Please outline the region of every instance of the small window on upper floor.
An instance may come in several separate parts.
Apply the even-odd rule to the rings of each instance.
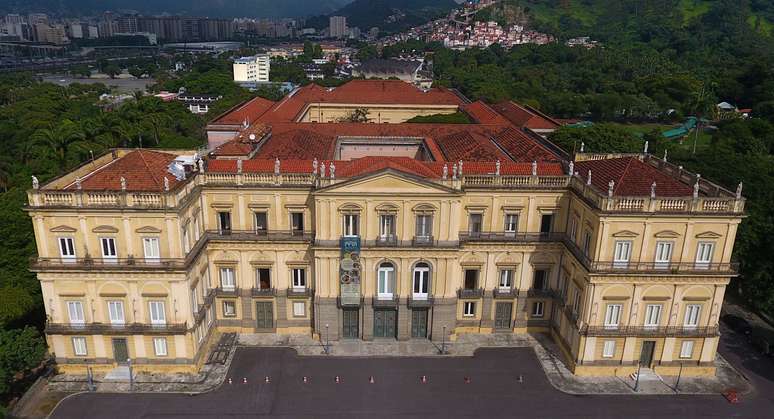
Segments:
[[[255,225],[255,229],[257,234],[266,233],[268,230],[268,220],[266,212],[254,212]]]
[[[473,236],[478,235],[482,233],[483,225],[483,214],[469,214],[469,233]]]
[[[358,214],[343,214],[343,235],[346,237],[355,237],[359,236],[359,224],[360,222]]]
[[[714,242],[699,242],[697,246],[697,252],[695,265],[696,269],[709,269],[711,265],[713,255],[714,247]]]
[[[61,259],[65,260],[70,260],[75,259],[76,255],[75,251],[74,240],[72,237],[59,237],[58,239]]]
[[[160,252],[159,237],[143,237],[143,243],[144,255],[146,260],[158,260],[160,257]]]
[[[541,217],[540,233],[546,234],[552,232],[553,228],[553,223],[554,215],[552,214],[543,214]]]
[[[102,254],[103,259],[117,259],[117,252],[115,238],[111,237],[100,237],[101,244]]]
[[[506,214],[504,224],[504,232],[509,233],[516,233],[518,229],[518,214]]]
[[[547,271],[544,269],[539,269],[534,271],[533,287],[532,288],[536,290],[543,290],[547,288]]]
[[[304,229],[304,216],[303,212],[291,212],[290,215],[291,224],[291,228],[292,232],[297,233],[303,233]]]
[[[477,269],[465,269],[464,274],[464,290],[475,290],[478,286],[478,282],[479,270]]]
[[[266,290],[271,288],[270,269],[268,268],[256,268],[256,287],[261,290]]]
[[[230,212],[224,211],[220,211],[217,213],[218,217],[218,227],[219,231],[223,234],[231,232],[231,219]]]

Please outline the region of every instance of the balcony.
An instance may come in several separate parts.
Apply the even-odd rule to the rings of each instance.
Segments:
[[[272,297],[276,295],[276,289],[274,288],[252,288],[251,291],[251,295],[254,297]]]
[[[738,272],[738,263],[706,263],[684,262],[620,262],[600,261],[590,263],[591,272],[600,273],[649,273],[672,274],[707,274],[736,275]]]
[[[185,268],[185,259],[181,258],[150,259],[142,258],[110,258],[112,259],[86,257],[87,258],[45,258],[39,257],[31,259],[31,269],[70,269],[74,270],[87,269],[102,269],[111,270],[118,269],[135,270],[172,269],[181,269]]]
[[[532,298],[554,298],[557,294],[551,289],[539,289],[531,288],[533,289],[529,289],[527,295]]]
[[[528,243],[551,242],[561,242],[564,237],[564,233],[559,232],[543,233],[494,232],[471,232],[465,231],[459,233],[459,237],[460,243],[479,242],[493,242],[516,243]]]
[[[299,298],[311,297],[313,294],[313,290],[307,287],[303,288],[293,287],[289,287],[286,293],[287,297],[292,298],[294,297]]]
[[[206,234],[210,240],[245,241],[271,241],[285,242],[289,241],[294,242],[310,242],[314,240],[314,231],[288,230],[207,230]]]
[[[397,236],[393,235],[389,235],[391,236],[379,236],[375,242],[376,243],[374,243],[376,247],[397,247],[398,243]]]
[[[700,327],[666,326],[655,327],[635,326],[621,326],[617,327],[597,326],[586,326],[580,330],[581,334],[587,336],[610,337],[636,336],[639,337],[712,337],[717,336],[719,331],[717,326]]]
[[[511,288],[495,288],[493,291],[493,298],[506,299],[510,299],[518,297],[518,290]]]
[[[483,288],[473,289],[468,289],[462,288],[458,290],[458,298],[462,299],[466,299],[483,298]]]
[[[102,335],[167,335],[174,334],[178,335],[186,333],[187,329],[186,323],[157,325],[138,323],[119,325],[99,323],[86,323],[81,325],[62,323],[46,323],[45,329],[45,333],[51,335],[87,335],[91,334]]]
[[[215,296],[218,297],[236,297],[240,295],[240,289],[238,288],[223,287],[219,287],[214,290],[215,292]]]
[[[408,299],[407,306],[411,308],[427,308],[432,306],[434,302],[434,298],[432,295],[416,296],[414,294],[410,294]]]
[[[414,236],[412,240],[412,246],[417,247],[429,247],[434,246],[435,242],[434,237],[432,236]]]
[[[384,297],[376,296],[372,297],[372,305],[377,308],[393,308],[397,309],[399,298],[398,294],[393,294],[389,297],[383,296]]]

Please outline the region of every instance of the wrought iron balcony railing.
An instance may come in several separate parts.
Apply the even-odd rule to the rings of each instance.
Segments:
[[[391,308],[397,308],[398,303],[399,299],[399,295],[393,293],[390,297],[384,296],[372,296],[372,304],[374,307]]]
[[[206,232],[210,239],[236,241],[287,241],[310,242],[314,240],[315,231],[287,230],[208,230]]]
[[[738,270],[738,263],[707,263],[685,262],[622,262],[599,261],[595,262],[591,262],[591,271],[601,273],[630,273],[637,272],[660,273],[668,274],[671,273],[680,274],[689,273],[712,274],[735,274]]]
[[[274,288],[252,288],[251,291],[251,295],[254,297],[271,297],[276,295],[276,289]]]
[[[313,294],[313,290],[307,287],[303,288],[295,287],[289,287],[286,292],[287,297],[311,297]]]
[[[483,290],[482,288],[470,289],[464,288],[460,288],[462,289],[458,289],[458,298],[464,299],[477,298],[481,298],[483,295]]]
[[[407,303],[408,307],[416,308],[431,307],[434,303],[434,298],[431,294],[422,295],[418,295],[410,294]]]
[[[185,267],[186,260],[182,258],[106,258],[94,258],[90,257],[80,258],[47,258],[39,257],[31,259],[31,269],[38,269],[52,268],[63,269],[169,269],[181,269]]]
[[[459,239],[461,243],[476,242],[506,242],[525,243],[548,242],[561,242],[564,238],[564,233],[560,232],[540,233],[501,232],[474,232],[464,231],[459,233]]]
[[[696,327],[672,326],[646,327],[648,326],[620,326],[616,327],[604,326],[586,326],[580,329],[580,334],[587,336],[598,336],[602,337],[607,336],[632,336],[655,337],[710,337],[718,335],[718,326]]]
[[[116,324],[94,323],[75,324],[61,323],[46,323],[45,329],[45,333],[51,335],[61,334],[62,335],[83,335],[88,334],[111,335],[156,335],[185,334],[187,330],[186,323],[172,324],[155,324],[133,323],[120,325]]]
[[[518,290],[513,288],[498,288],[500,287],[493,289],[493,297],[496,298],[504,298],[502,299],[510,298],[514,298],[518,296]]]

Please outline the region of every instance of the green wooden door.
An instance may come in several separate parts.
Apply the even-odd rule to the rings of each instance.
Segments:
[[[496,303],[495,322],[495,329],[511,329],[511,319],[512,303]]]
[[[359,338],[359,309],[343,309],[343,338]]]
[[[394,310],[374,310],[374,337],[396,337],[396,328],[397,312]]]
[[[273,329],[273,313],[272,302],[256,302],[256,329]]]
[[[127,338],[114,338],[112,339],[114,358],[117,363],[126,363],[129,357],[128,354]]]
[[[428,310],[412,310],[411,335],[414,338],[427,338],[427,333]]]

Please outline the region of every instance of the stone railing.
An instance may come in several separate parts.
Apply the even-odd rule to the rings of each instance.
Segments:
[[[181,269],[186,267],[186,260],[182,258],[147,259],[141,258],[48,258],[39,257],[31,259],[31,269],[69,269],[73,270],[86,269],[104,269],[108,270],[115,269]]]
[[[62,323],[46,323],[45,328],[45,333],[51,335],[168,335],[173,334],[178,335],[187,333],[187,327],[185,323],[175,324],[164,324],[158,325],[139,323],[134,323],[119,325],[115,324],[97,323],[72,324]]]
[[[590,264],[591,271],[599,273],[636,273],[641,272],[671,274],[684,274],[688,273],[705,274],[716,274],[733,275],[738,272],[738,263],[719,263],[685,262],[626,262],[604,261],[595,261]]]
[[[567,187],[569,180],[569,176],[509,176],[487,175],[462,175],[461,187],[497,187],[520,188],[563,188]]]
[[[641,326],[620,326],[616,327],[602,326],[584,326],[579,331],[581,335],[588,336],[612,337],[627,336],[660,337],[710,337],[718,335],[718,326],[698,327],[668,326],[651,327]]]

